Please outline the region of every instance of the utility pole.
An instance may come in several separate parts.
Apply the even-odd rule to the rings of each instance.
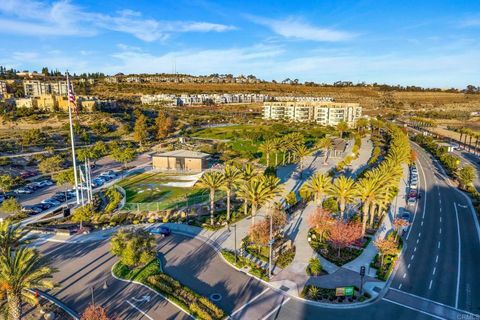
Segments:
[[[273,229],[273,217],[271,213],[270,218],[270,231],[269,250],[269,279],[271,278],[272,274],[272,249],[273,243],[274,241],[272,237]]]
[[[365,266],[361,266],[360,269],[360,275],[361,279],[360,288],[360,295],[364,294],[363,293],[363,282],[365,274],[366,269]]]
[[[235,263],[237,263],[237,239],[236,228],[236,224],[232,225],[234,229],[234,241],[235,257]]]

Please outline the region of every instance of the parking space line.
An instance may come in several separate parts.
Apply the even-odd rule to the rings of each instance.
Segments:
[[[280,305],[275,308],[269,313],[264,317],[261,319],[263,320],[267,319],[273,314],[280,308],[289,301],[290,301],[291,298],[287,298],[287,299],[280,304]]]
[[[127,300],[126,302],[132,307],[142,314],[146,317],[151,320],[155,320],[151,317],[145,312],[129,301]]]
[[[265,293],[271,289],[269,288],[266,289],[256,296],[254,297],[239,308],[231,313],[231,317],[232,316],[239,312],[252,303]]]

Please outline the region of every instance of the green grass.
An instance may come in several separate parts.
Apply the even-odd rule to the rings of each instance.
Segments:
[[[130,177],[121,181],[119,185],[125,189],[127,198],[126,203],[150,203],[155,202],[155,210],[157,207],[156,202],[158,202],[158,209],[161,210],[170,209],[179,206],[184,206],[188,203],[208,201],[209,196],[207,191],[190,187],[178,187],[164,186],[163,184],[169,182],[182,181],[174,179],[174,176],[178,176],[180,174],[152,173],[142,173]]]
[[[125,265],[120,262],[116,263],[113,268],[113,274],[118,277],[123,279],[141,282],[143,283],[148,277],[152,275],[157,274],[162,271],[159,261],[156,258],[146,265],[138,268],[131,269]]]

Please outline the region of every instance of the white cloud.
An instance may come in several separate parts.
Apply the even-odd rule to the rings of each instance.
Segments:
[[[67,0],[60,0],[50,5],[48,3],[32,0],[4,0],[5,2],[0,8],[0,13],[7,17],[0,18],[0,32],[25,35],[58,36],[72,35],[87,36],[95,35],[100,29],[109,30],[130,34],[141,40],[148,42],[167,39],[172,33],[195,32],[223,32],[235,29],[235,27],[228,25],[197,21],[166,21],[143,18],[141,13],[127,9],[121,10],[115,15],[110,15],[86,11]]]
[[[355,36],[354,34],[329,28],[325,28],[313,26],[305,22],[298,18],[289,18],[277,20],[262,17],[248,16],[249,19],[256,23],[267,27],[280,36],[290,39],[297,39],[324,42],[334,42],[348,40]]]

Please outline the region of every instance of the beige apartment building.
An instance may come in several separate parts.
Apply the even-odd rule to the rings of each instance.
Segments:
[[[210,155],[205,153],[186,150],[176,150],[167,152],[155,154],[152,157],[152,166],[154,170],[162,171],[197,172],[202,172],[208,168],[208,159]]]
[[[347,122],[351,126],[353,126],[356,120],[362,116],[362,109],[358,103],[341,103],[330,101],[316,101],[312,102],[306,101],[286,101],[282,102],[264,102],[264,119],[283,120],[290,120],[304,122],[315,122],[324,125],[335,125],[343,121]]]
[[[67,95],[67,81],[46,82],[39,80],[25,80],[23,83],[25,96],[30,97],[34,97],[51,94],[58,95]]]

